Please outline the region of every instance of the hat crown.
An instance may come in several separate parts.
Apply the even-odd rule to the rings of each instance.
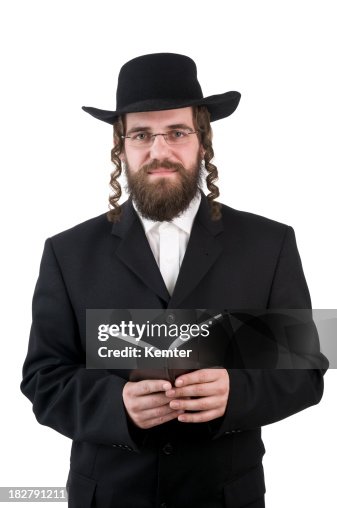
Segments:
[[[133,59],[125,63],[122,67],[119,74],[116,98],[117,110],[127,109],[132,104],[144,101],[159,101],[181,100],[182,102],[186,100],[197,100],[203,98],[202,90],[197,78],[197,70],[195,62],[190,58],[184,55],[169,53],[157,53],[141,56]]]
[[[121,115],[132,113],[158,111],[197,106],[203,106],[207,108],[210,115],[210,121],[214,121],[231,115],[237,107],[241,96],[239,92],[232,91],[204,98],[197,76],[197,70],[195,62],[188,56],[172,53],[154,53],[137,57],[125,63],[122,67],[119,74],[116,98],[116,110],[114,111],[85,106],[81,108],[94,117],[105,122],[113,125]]]

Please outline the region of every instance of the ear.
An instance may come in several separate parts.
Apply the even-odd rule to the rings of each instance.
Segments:
[[[120,160],[123,162],[125,162],[125,156],[124,151],[122,151],[119,156]]]
[[[200,145],[200,155],[203,160],[206,151],[202,145]]]

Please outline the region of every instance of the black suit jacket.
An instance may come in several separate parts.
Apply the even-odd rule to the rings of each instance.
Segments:
[[[222,506],[237,508],[258,500],[263,507],[264,482],[262,464],[264,448],[260,435],[261,426],[277,421],[319,402],[323,392],[323,370],[269,370],[229,369],[230,395],[225,416],[205,424],[185,424],[175,421],[147,430],[138,429],[129,420],[123,404],[122,392],[127,376],[120,372],[85,369],[85,314],[87,308],[158,308],[162,309],[189,308],[241,308],[250,309],[283,308],[310,308],[310,298],[292,228],[259,216],[222,206],[222,220],[211,221],[207,200],[203,194],[172,298],[168,293],[138,217],[129,200],[124,204],[121,222],[113,225],[102,215],[46,240],[33,302],[33,320],[27,357],[23,369],[22,391],[32,401],[34,413],[41,424],[49,426],[73,440],[68,486],[70,507],[124,508],[185,507],[217,508]]]

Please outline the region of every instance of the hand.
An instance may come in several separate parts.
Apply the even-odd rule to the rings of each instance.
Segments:
[[[172,390],[172,385],[168,381],[162,380],[144,380],[136,382],[127,382],[124,386],[122,394],[125,407],[128,414],[133,423],[139,428],[146,429],[156,426],[177,418],[178,415],[183,413],[183,410],[175,410],[171,408],[169,404],[170,400],[165,394],[165,390]]]
[[[177,410],[196,411],[192,413],[185,413],[178,416],[178,420],[182,422],[206,422],[223,416],[226,410],[230,387],[229,384],[229,376],[227,370],[222,368],[215,368],[213,369],[202,369],[178,377],[175,382],[175,387],[166,391],[166,396],[171,399],[170,405],[171,409]],[[193,397],[190,399],[182,399],[182,397]]]

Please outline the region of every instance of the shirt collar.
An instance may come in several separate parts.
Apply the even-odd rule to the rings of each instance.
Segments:
[[[201,199],[201,194],[199,190],[196,195],[191,202],[189,206],[180,216],[176,217],[168,223],[173,224],[188,234],[190,234],[193,225],[194,219],[198,211]],[[140,213],[135,204],[133,200],[132,203],[144,227],[145,233],[147,233],[152,229],[157,226],[159,226],[163,222],[155,221],[151,220],[143,217]]]

